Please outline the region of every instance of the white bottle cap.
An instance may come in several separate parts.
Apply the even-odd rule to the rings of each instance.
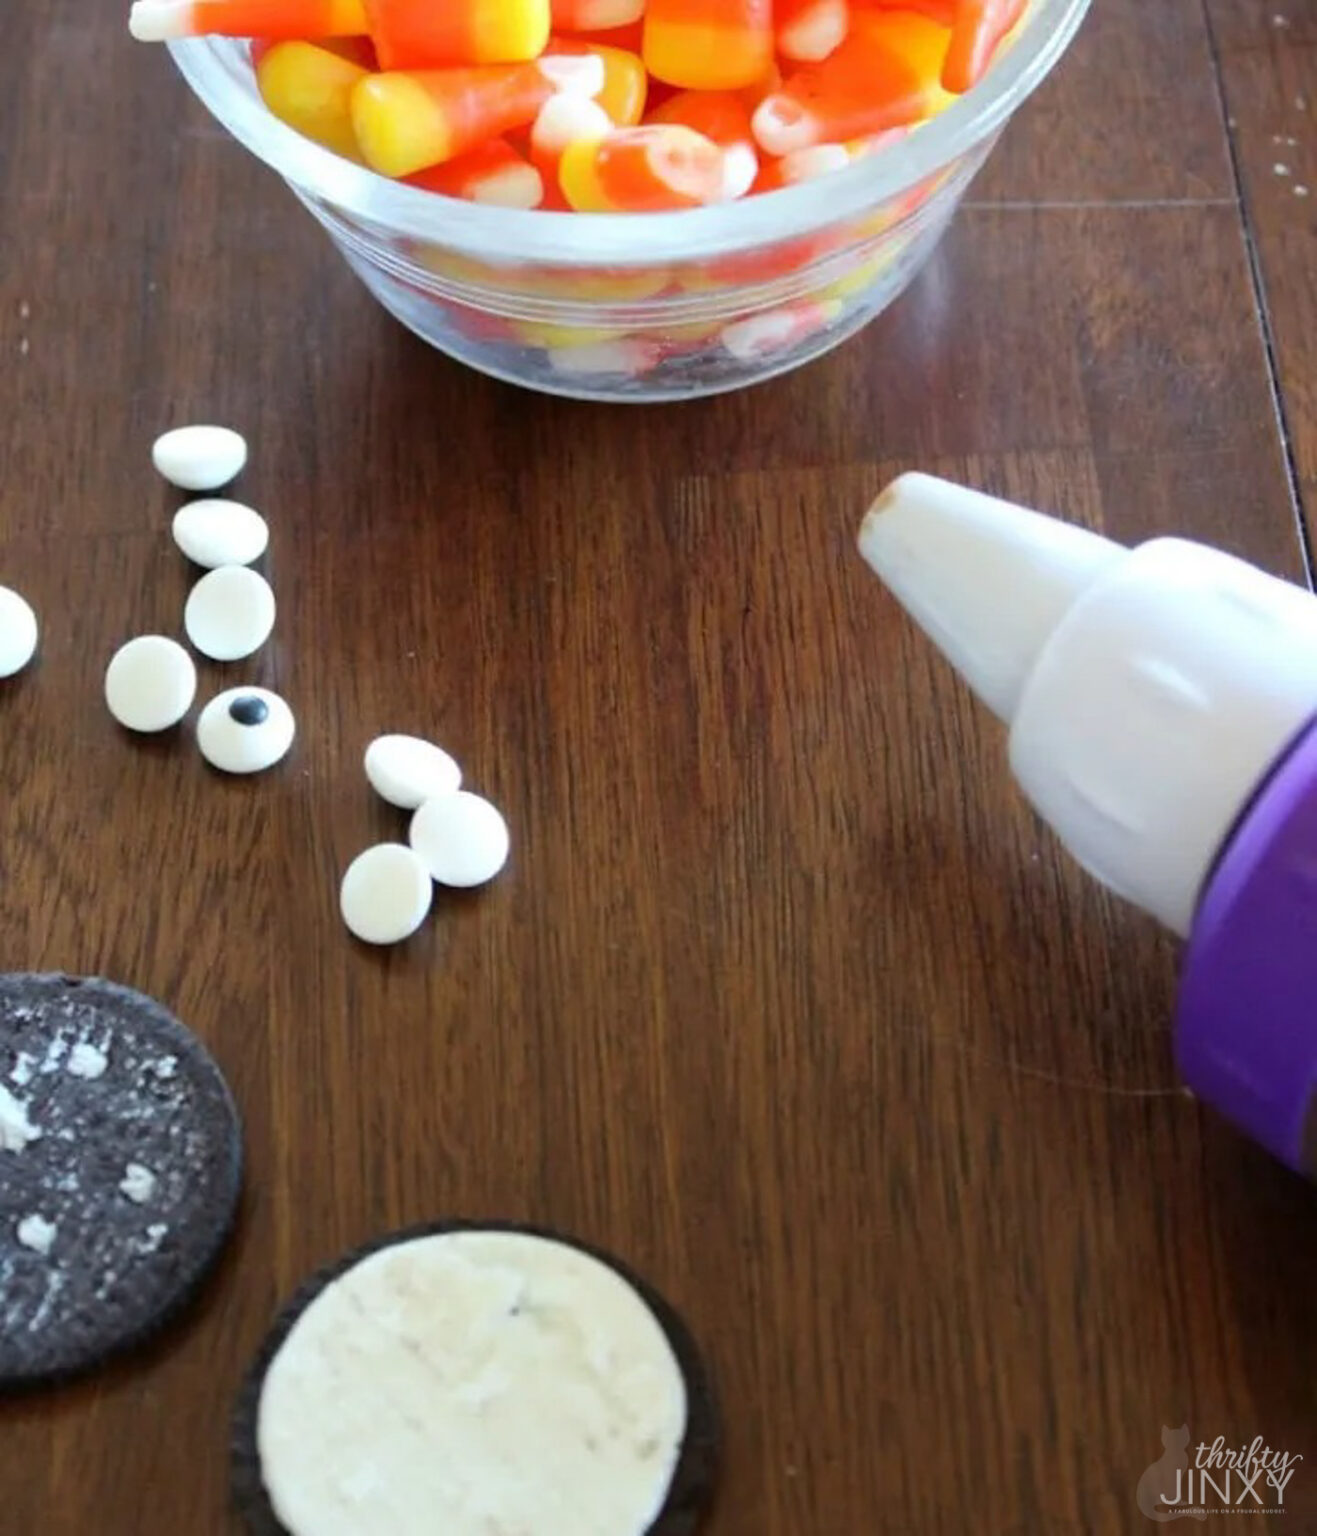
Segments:
[[[1183,540],[1160,539],[1130,551],[1083,530],[925,476],[907,475],[894,482],[872,507],[860,534],[860,552],[986,703],[1009,724],[1011,765],[1030,800],[1088,872],[1180,934],[1188,934],[1203,881],[1231,828],[1266,774],[1317,710],[1317,603],[1306,590],[1276,579],[1228,555]]]

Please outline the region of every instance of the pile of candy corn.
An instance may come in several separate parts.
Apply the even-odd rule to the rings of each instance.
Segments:
[[[209,35],[249,38],[260,89],[269,111],[310,139],[381,174],[442,194],[497,206],[617,213],[691,208],[768,191],[839,169],[933,116],[980,79],[1023,14],[1029,0],[135,0],[129,26],[142,41]]]

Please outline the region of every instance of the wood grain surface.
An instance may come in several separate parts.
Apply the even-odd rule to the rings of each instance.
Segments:
[[[1317,1201],[1179,1089],[1169,1053],[1174,946],[1073,868],[1010,786],[1001,738],[857,559],[853,539],[865,505],[894,472],[917,465],[1021,498],[1129,539],[1177,530],[1303,579],[1302,512],[1317,483],[1317,398],[1313,393],[1314,31],[1298,0],[1100,0],[1067,60],[1011,127],[936,259],[899,306],[839,353],[795,377],[711,403],[624,411],[543,400],[473,376],[426,349],[378,310],[284,190],[193,103],[163,55],[129,44],[117,4],[14,5],[0,62],[1,579],[29,595],[45,624],[40,665],[0,692],[0,930],[6,967],[99,971],[160,996],[211,1044],[244,1107],[250,1172],[237,1240],[197,1308],[152,1350],[72,1388],[0,1404],[0,1533],[11,1536],[236,1536],[225,1467],[230,1400],[279,1300],[312,1268],[384,1228],[445,1215],[534,1220],[617,1250],[671,1296],[707,1349],[726,1409],[726,1470],[708,1536],[1139,1532],[1135,1488],[1168,1426],[1301,1454],[1284,1531],[1317,1531]],[[155,433],[199,416],[239,426],[254,448],[240,491],[271,518],[277,637],[248,669],[204,667],[203,690],[251,680],[283,692],[300,720],[295,753],[258,782],[225,782],[205,769],[188,737],[145,748],[114,729],[100,702],[106,659],[132,633],[177,629],[189,575],[167,535],[173,501],[148,464]],[[389,728],[437,735],[508,814],[515,846],[509,872],[484,894],[444,900],[413,943],[381,956],[349,943],[337,913],[337,879],[359,848],[401,830],[359,770],[366,741]]]

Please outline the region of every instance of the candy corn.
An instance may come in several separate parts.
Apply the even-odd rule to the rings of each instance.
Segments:
[[[590,98],[560,93],[550,98],[541,109],[532,126],[530,137],[531,158],[544,183],[546,206],[565,209],[569,206],[561,191],[559,168],[563,154],[571,144],[579,142],[599,142],[613,130],[613,122],[600,103]]]
[[[620,49],[639,56],[643,46],[643,12],[638,11],[635,20],[625,25],[601,29],[562,26],[557,22],[555,9],[554,36],[560,39],[567,34],[576,42]]]
[[[546,356],[553,370],[567,378],[595,378],[603,376],[638,378],[651,371],[663,361],[663,348],[659,342],[635,337],[626,337],[618,340],[571,346],[550,348]]]
[[[830,143],[810,146],[765,162],[752,186],[756,193],[773,191],[835,173],[848,167],[855,157],[849,145]]]
[[[949,29],[953,26],[960,0],[853,0],[859,10],[879,10],[915,12]]]
[[[644,12],[645,0],[552,0],[552,20],[555,31],[575,33],[600,33],[611,32],[637,22]]]
[[[353,90],[351,100],[353,126],[362,155],[373,169],[387,176],[403,177],[471,150],[482,142],[530,123],[558,88],[591,95],[603,86],[603,67],[595,57],[548,58],[529,64],[418,72],[388,72],[364,77]]]
[[[747,108],[752,113],[766,96],[779,89],[783,79],[781,70],[775,60],[750,84],[741,88],[738,92]]]
[[[457,157],[404,178],[408,184],[444,195],[491,206],[531,209],[541,206],[544,200],[545,186],[540,170],[518,154],[506,140],[497,138],[485,142]]]
[[[838,172],[905,136],[910,130],[902,126],[846,143],[830,143],[813,145],[765,162],[751,189],[757,193],[777,190]]]
[[[617,130],[599,141],[576,141],[562,155],[559,171],[561,188],[573,210],[585,212],[636,212],[693,207],[721,200],[725,173],[723,153],[715,143],[688,128],[671,123]]]
[[[849,29],[850,20],[848,0],[775,0],[774,17],[778,51],[783,57],[794,61],[817,62],[825,58],[843,42]]]
[[[680,289],[696,293],[714,291],[731,286],[755,286],[779,281],[807,267],[828,253],[838,241],[838,236],[825,232],[790,239],[690,265],[678,270],[677,279]]]
[[[515,343],[518,339],[509,320],[476,308],[449,300],[434,300],[427,290],[420,289],[422,296],[431,301],[439,303],[452,327],[470,340],[480,343],[498,345]]]
[[[816,302],[823,303],[833,302],[845,304],[860,295],[868,293],[875,285],[879,279],[898,259],[903,247],[899,242],[894,249],[885,250],[862,261],[842,276],[835,279],[808,297]]]
[[[317,39],[316,45],[325,49],[371,72],[377,72],[381,67],[377,51],[370,37],[364,35]],[[254,63],[258,47],[269,45],[266,41],[252,45]]]
[[[380,62],[385,69],[528,61],[538,56],[548,40],[550,25],[549,0],[365,0],[134,0],[129,19],[130,32],[140,41],[159,41],[201,35],[256,37],[271,40],[303,40],[369,34],[377,49]]]
[[[361,0],[135,0],[129,15],[129,33],[139,41],[162,41],[206,35],[277,40],[300,40],[365,34],[370,31]]]
[[[361,162],[352,120],[350,103],[352,90],[369,72],[326,48],[299,41],[285,41],[261,50],[256,70],[258,86],[265,103],[277,117],[312,140],[349,159]]]
[[[670,275],[664,268],[611,269],[592,266],[573,268],[522,265],[485,270],[480,280],[484,285],[541,298],[577,302],[625,305],[643,302],[665,291],[670,285]]]
[[[680,92],[650,114],[648,122],[681,124],[700,133],[724,150],[724,199],[731,200],[744,196],[754,183],[759,170],[759,163],[752,132],[750,111],[737,92]]]
[[[915,11],[950,29],[952,35],[941,78],[942,85],[949,92],[960,94],[979,82],[1003,41],[1022,19],[1029,0],[858,0],[861,4],[882,9]]]
[[[511,333],[525,345],[547,348],[566,348],[599,345],[617,340],[626,334],[625,330],[615,327],[589,327],[540,321],[515,320],[510,322]]]
[[[650,73],[669,84],[688,89],[736,89],[754,84],[771,67],[773,51],[772,0],[648,0],[645,14],[643,56]]]
[[[952,37],[942,73],[942,84],[946,90],[958,93],[972,88],[984,75],[1000,44],[1022,18],[1028,0],[959,0],[952,26]]]
[[[549,50],[554,54],[588,54],[598,57],[604,68],[604,84],[597,96],[598,101],[616,126],[634,126],[640,122],[644,114],[648,88],[648,79],[643,61],[637,53],[624,48],[568,37],[553,37]]]
[[[754,361],[792,348],[829,326],[841,313],[844,305],[836,299],[821,302],[807,301],[785,308],[759,313],[724,327],[721,336],[722,346],[739,361]]]
[[[770,155],[783,155],[818,144],[844,142],[919,120],[940,110],[948,98],[939,82],[950,39],[948,30],[915,13],[883,11],[855,16],[849,38],[822,63],[804,66],[761,102],[753,117],[754,137]]]
[[[250,56],[262,98],[274,117],[346,159],[436,193],[497,206],[598,212],[655,211],[693,207],[785,188],[841,170],[932,117],[982,78],[1028,10],[1028,0],[132,0],[129,30],[144,41],[211,35],[251,38]],[[810,258],[823,234],[733,255],[678,278],[683,287],[721,280],[765,281]],[[934,180],[874,212],[874,231],[900,221],[937,188]],[[628,268],[615,276],[624,289],[636,279]]]
[[[533,61],[544,49],[550,34],[549,0],[421,0],[363,0],[382,66],[386,70],[428,69],[436,67]]]
[[[317,39],[313,46],[353,63],[363,70],[370,72],[379,71],[379,61],[372,41],[367,36],[350,36],[346,37],[326,37]],[[260,38],[250,42],[249,52],[253,66],[258,72],[265,57],[283,40]]]
[[[723,325],[721,320],[704,319],[700,321],[663,325],[663,339],[665,347],[670,353],[675,353],[696,350],[720,335]]]

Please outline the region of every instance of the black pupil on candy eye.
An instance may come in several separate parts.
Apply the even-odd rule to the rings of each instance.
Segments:
[[[230,717],[237,723],[248,726],[254,726],[262,723],[268,718],[269,708],[265,701],[257,697],[249,696],[234,700],[229,707]]]

